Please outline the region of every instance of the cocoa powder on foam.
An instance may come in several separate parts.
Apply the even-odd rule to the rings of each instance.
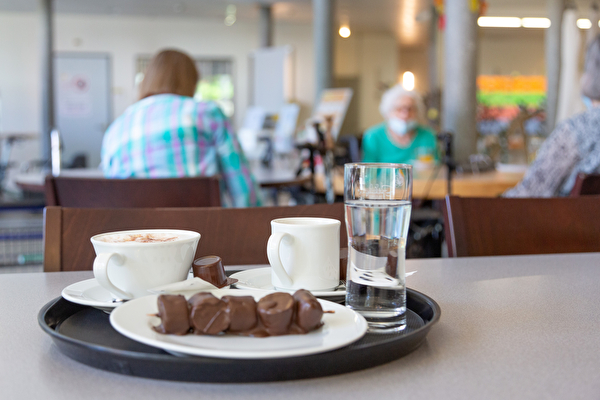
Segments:
[[[111,235],[99,238],[99,240],[104,242],[111,243],[126,243],[130,242],[141,243],[155,243],[170,242],[178,239],[178,236],[170,236],[167,234],[120,234],[118,235]]]

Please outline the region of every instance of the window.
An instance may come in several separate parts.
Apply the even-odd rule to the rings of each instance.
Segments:
[[[224,113],[230,119],[234,113],[234,94],[233,71],[233,62],[229,59],[194,58],[197,69],[200,75],[200,79],[197,85],[196,92],[194,98],[198,100],[211,100],[216,102],[220,106]],[[136,73],[134,81],[135,87],[139,85],[143,79],[145,70],[152,59],[150,55],[137,56],[136,65]]]

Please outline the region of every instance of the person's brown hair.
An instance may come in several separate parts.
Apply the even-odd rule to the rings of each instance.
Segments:
[[[193,60],[185,53],[175,50],[162,50],[155,55],[148,66],[139,88],[139,98],[143,99],[150,96],[158,94],[175,94],[183,96],[193,97],[199,76]]]

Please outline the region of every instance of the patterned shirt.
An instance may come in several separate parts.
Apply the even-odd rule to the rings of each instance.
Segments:
[[[222,203],[237,207],[258,206],[262,203],[258,188],[251,174],[248,163],[236,137],[231,131],[231,126],[218,106],[212,102],[198,102],[189,97],[167,94],[161,94],[145,98],[132,105],[110,125],[105,134],[102,147],[102,167],[106,178],[165,178],[221,175],[222,195],[228,195],[230,199],[225,196]]]
[[[588,174],[600,172],[600,108],[596,107],[576,115],[560,124],[543,143],[539,150],[536,158],[526,172],[522,180],[513,188],[504,193],[504,197],[543,197],[564,196],[568,195],[574,186],[577,174],[581,172]]]

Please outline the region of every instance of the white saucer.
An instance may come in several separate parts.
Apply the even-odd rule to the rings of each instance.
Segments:
[[[121,304],[123,303],[119,301],[115,302],[112,294],[107,290],[100,286],[94,278],[72,284],[63,289],[62,293],[62,297],[69,301],[79,304],[94,307],[106,311],[110,311]]]
[[[239,336],[228,334],[214,336],[189,334],[182,336],[156,333],[152,327],[160,324],[160,318],[151,315],[157,313],[157,295],[151,295],[129,301],[113,311],[110,316],[110,323],[118,332],[131,339],[179,355],[190,355],[239,359],[256,359],[290,357],[321,353],[345,346],[361,338],[367,330],[367,324],[364,318],[352,310],[342,305],[319,299],[324,310],[335,312],[331,314],[324,314],[322,320],[324,324],[321,328],[304,335],[290,335],[260,338]],[[263,295],[257,291],[225,290],[218,292],[219,296],[223,295],[254,296],[257,300]]]
[[[295,290],[291,290],[275,289],[271,282],[271,267],[266,267],[264,268],[260,268],[250,269],[235,273],[231,275],[231,278],[237,278],[238,282],[232,285],[239,289],[252,290],[266,292],[271,292],[275,290],[280,291],[287,291],[291,293],[295,292]],[[316,297],[329,297],[346,296],[346,290],[344,285],[340,285],[337,289],[326,291],[310,291]]]
[[[109,312],[123,303],[124,302],[119,300],[115,301],[115,296],[98,284],[95,278],[81,281],[68,286],[64,288],[61,294],[63,298],[74,303],[94,307],[104,311]],[[191,272],[187,279],[193,278]],[[176,293],[187,293],[184,291],[179,291]],[[224,288],[215,290],[222,290],[230,287],[226,287]],[[212,290],[204,289],[201,291],[210,291]],[[200,291],[194,289],[193,292]]]

